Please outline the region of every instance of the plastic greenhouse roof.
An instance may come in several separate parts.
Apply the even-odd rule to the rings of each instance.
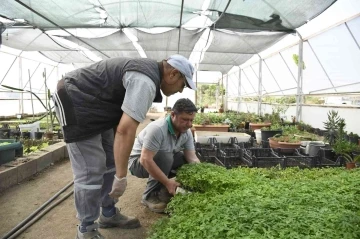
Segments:
[[[19,0],[1,0],[0,5],[0,16],[11,21],[11,25],[0,20],[0,32],[6,31],[7,37],[1,41],[3,45],[28,52],[35,51],[58,63],[71,63],[76,66],[83,66],[97,60],[120,56],[131,57],[145,57],[160,60],[177,53],[194,60],[199,71],[219,71],[225,75],[232,67],[241,65],[290,34],[294,34],[297,29],[329,8],[337,0],[323,0],[319,1],[309,0],[261,0],[182,0],[89,0],[63,1]],[[279,86],[277,81],[282,81],[281,73],[269,71],[263,63],[264,78],[263,83],[263,93],[269,94],[280,91],[293,93],[296,86],[296,80],[288,80],[297,76],[296,67],[292,66],[286,77],[287,84]],[[250,94],[257,94],[257,75],[245,68],[242,74],[243,89]],[[324,89],[343,84],[346,81],[335,78],[331,85],[327,80]],[[303,92],[319,91],[319,88],[313,89],[304,76],[307,89]],[[309,54],[310,46],[304,43],[304,54]],[[315,37],[309,44],[320,45]],[[271,69],[272,59],[267,59],[268,65]],[[203,45],[198,45],[201,40]],[[350,83],[355,81],[351,78]],[[324,79],[323,75],[318,77]]]

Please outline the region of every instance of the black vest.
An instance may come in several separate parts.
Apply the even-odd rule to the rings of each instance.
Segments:
[[[126,91],[123,85],[122,79],[126,71],[136,71],[146,75],[156,84],[156,95],[153,102],[162,102],[162,97],[160,92],[161,74],[162,69],[160,63],[150,59],[144,58],[137,59],[123,58],[113,58],[98,62],[88,67],[75,70],[66,74],[64,78],[58,83],[57,92],[61,101],[66,120],[66,124],[63,128],[65,142],[69,143],[84,140],[111,128],[115,128],[118,124],[123,113],[121,109],[124,99]]]

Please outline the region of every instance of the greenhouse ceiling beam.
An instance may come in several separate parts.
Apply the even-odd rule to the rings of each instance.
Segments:
[[[356,82],[356,83],[347,84],[339,86],[327,88],[313,91],[310,91],[309,94],[312,94],[314,92],[318,92],[326,90],[334,89],[339,88],[350,86],[356,85],[360,84],[360,82]],[[341,93],[340,91],[339,93]]]
[[[54,66],[49,74],[46,78],[46,83],[48,81],[51,75],[56,67]],[[45,85],[45,80],[44,82],[40,89],[38,90],[41,91],[42,89]]]
[[[16,60],[17,60],[18,56],[16,56],[14,60],[8,69],[1,81],[0,84],[2,84],[2,83],[6,77],[12,67]]]
[[[19,0],[14,0],[21,5],[34,13],[52,24],[62,30],[69,34],[81,42],[97,51],[108,58],[110,58],[110,57],[98,49],[89,44],[80,38],[74,35],[70,32],[68,31],[63,27],[62,27],[51,20],[44,16],[40,13],[35,10]]]
[[[274,93],[278,93],[281,92],[282,94],[278,96],[285,96],[283,92],[285,91],[297,89],[297,87],[292,87],[294,88],[290,88],[283,90],[276,91],[270,92],[269,92],[263,95],[269,95]],[[292,93],[291,95],[293,95]]]
[[[318,57],[311,45],[309,41],[307,41],[308,44],[310,48],[314,55],[321,67],[328,79],[333,88],[334,88],[335,92],[336,92],[336,91],[335,87],[328,74],[321,62]]]
[[[332,25],[315,33],[310,35],[303,38],[303,41],[308,40],[317,36],[340,25],[350,21],[358,17],[360,17],[360,13],[359,13],[347,18],[342,20]],[[263,57],[263,59],[268,58],[269,58],[275,55],[279,52],[281,52],[291,48],[299,44],[296,42],[292,44],[290,44],[284,47],[273,53],[271,53]]]
[[[347,22],[345,22],[345,25],[350,34],[353,39],[355,43],[359,49],[360,51],[360,46],[358,42],[354,36],[352,32],[348,26]]]
[[[211,26],[214,30],[215,28],[215,26],[216,22],[220,20],[223,16],[227,10],[231,2],[231,0],[228,0],[228,1],[227,5],[226,5],[224,10],[216,21],[215,20]]]
[[[23,89],[25,89],[25,88],[30,81],[37,70],[41,64],[42,63],[39,63],[34,71],[31,75],[29,79],[24,86]]]
[[[291,74],[296,84],[297,84],[297,80],[294,75],[289,66],[282,55],[280,51],[279,54],[285,64],[287,68]]]
[[[258,84],[259,84],[261,80],[261,86],[262,84],[262,65],[261,68],[261,73],[259,70],[259,74],[258,76],[252,66],[251,64],[250,67],[255,75],[258,79]],[[267,92],[265,88],[262,86],[263,90],[262,88],[261,91],[264,90],[266,92]],[[262,61],[259,61],[259,64],[260,67],[260,64],[263,64],[261,63],[260,62]],[[258,90],[260,89],[258,86]]]
[[[259,78],[258,85],[258,98],[259,96],[258,105],[258,113],[259,117],[261,114],[262,98],[263,89],[262,80],[262,60],[260,56],[261,55],[258,55],[260,59],[259,60],[259,71],[258,80]]]
[[[243,68],[243,72],[246,78],[250,84],[254,91],[255,94],[256,92],[256,91],[254,87],[248,77]]]
[[[182,0],[181,6],[180,17],[179,31],[178,42],[177,52],[179,55],[180,49],[181,33],[182,20],[183,12],[184,0]]]
[[[271,75],[276,83],[280,91],[281,91],[281,88],[279,84],[278,83],[278,82],[273,74],[265,60],[265,58],[263,61],[265,65],[269,71]]]

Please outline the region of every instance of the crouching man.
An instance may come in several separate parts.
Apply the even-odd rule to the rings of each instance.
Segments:
[[[142,197],[142,203],[152,211],[158,213],[163,213],[172,195],[174,195],[177,187],[181,185],[173,179],[171,177],[176,169],[186,163],[198,163],[200,162],[195,153],[193,137],[190,129],[197,110],[194,104],[188,99],[178,99],[174,105],[170,115],[165,118],[152,122],[145,127],[139,134],[135,141],[129,160],[129,169],[132,174],[140,178],[148,178],[147,185]]]

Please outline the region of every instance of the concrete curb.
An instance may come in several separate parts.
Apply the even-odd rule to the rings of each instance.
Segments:
[[[16,158],[16,160],[8,164],[7,163],[7,167],[1,167],[5,169],[0,172],[0,192],[2,192],[8,188],[25,180],[38,173],[48,167],[52,164],[64,158],[68,158],[68,154],[65,142],[60,142],[49,146],[34,154],[32,154],[26,157]]]

